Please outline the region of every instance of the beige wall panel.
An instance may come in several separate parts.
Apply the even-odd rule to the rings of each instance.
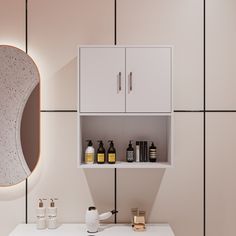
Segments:
[[[41,75],[41,105],[42,109],[76,109],[77,99],[77,62],[77,46],[83,44],[113,44],[113,1],[107,0],[101,0],[97,1],[91,0],[73,0],[69,1],[65,0],[31,0],[29,3],[29,53],[34,59],[39,68]]]
[[[25,221],[25,181],[21,182],[21,183],[14,186],[8,187],[4,187],[0,188],[0,217],[1,221],[0,226],[0,235],[3,236],[8,236],[11,231],[20,223],[24,223]]]
[[[5,44],[14,46],[19,48],[25,51],[25,21],[24,0],[0,0],[0,44]],[[15,228],[18,223],[23,223],[25,219],[25,182],[21,183],[11,187],[0,188],[0,217],[1,221],[0,226],[0,236],[6,236]]]
[[[207,128],[206,132],[207,136],[206,171],[206,216],[207,236],[229,236],[236,235],[236,226],[235,222],[236,216],[236,187],[235,183],[236,175],[235,169],[236,165],[236,160],[235,156],[236,150],[236,141],[235,137],[236,129],[236,113],[211,113],[207,115]]]
[[[206,76],[206,95],[207,109],[236,109],[236,92],[235,94],[236,86],[236,62],[235,58],[236,50],[236,14],[236,1],[232,0],[210,0],[206,1],[206,15],[206,60],[207,65]]]
[[[118,211],[119,209],[118,220],[121,222],[130,222],[130,208],[137,207],[147,211],[147,216],[148,222],[167,222],[171,224],[176,236],[203,236],[203,137],[203,133],[202,114],[179,113],[175,115],[175,136],[174,141],[175,145],[174,156],[174,167],[169,169],[163,170],[159,169],[153,170],[118,170]]]
[[[60,222],[84,222],[86,208],[91,205],[96,205],[100,211],[108,210],[113,208],[113,170],[91,170],[84,171],[77,168],[77,156],[76,149],[77,141],[76,134],[77,128],[76,113],[42,113],[41,118],[41,152],[40,161],[35,171],[29,179],[29,222],[35,222],[36,218],[35,211],[37,204],[39,198],[45,198],[49,199],[53,197],[59,198],[57,203],[58,209],[58,218]]]
[[[77,45],[82,44],[113,44],[114,25],[114,15],[113,0],[74,0],[70,1],[62,0],[29,0],[29,53],[34,59],[39,68],[41,76],[41,109],[76,109],[77,97],[76,85],[77,79],[76,67]],[[119,211],[118,218],[120,222],[129,221],[129,208],[138,205],[148,211],[148,221],[153,222],[169,222],[173,227],[177,236],[202,236],[203,225],[202,184],[202,114],[175,114],[175,168],[166,170],[118,170],[118,205]],[[175,109],[202,109],[202,1],[194,0],[183,1],[165,0],[118,0],[118,28],[117,35],[119,44],[171,44],[175,46],[174,55],[174,99]],[[101,212],[113,208],[113,170],[84,170],[77,169],[76,142],[76,113],[41,113],[41,158],[36,170],[29,179],[29,221],[34,222],[38,198],[58,197],[59,218],[60,222],[84,222],[84,216],[87,205],[95,204]],[[4,236],[18,223],[23,222],[25,216],[23,190],[24,184],[0,192],[0,218],[5,218],[4,227],[0,226],[0,235]],[[15,22],[2,7],[0,17],[4,19],[1,23],[0,41],[6,37],[7,42],[24,49],[24,10],[24,1],[4,1],[4,6],[13,8],[17,7]],[[133,180],[141,176],[146,179],[144,191]],[[8,208],[11,209],[7,215],[4,213]],[[8,27],[5,22],[10,22]]]
[[[174,64],[173,68],[174,86],[174,109],[202,109],[203,105],[203,30],[203,1],[195,0],[178,0],[120,0],[117,1],[118,5],[117,36],[119,44],[167,44],[174,45]]]
[[[23,0],[1,0],[0,3],[0,44],[9,45],[11,45],[19,48],[25,51],[25,1]]]

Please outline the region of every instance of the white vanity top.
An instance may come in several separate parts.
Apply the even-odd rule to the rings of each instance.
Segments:
[[[112,224],[101,226],[101,230],[97,233],[93,234],[86,232],[85,224],[63,224],[56,229],[52,230],[53,229],[37,230],[35,224],[19,224],[12,232],[9,236],[93,236],[91,235],[100,236],[130,236],[134,235],[139,236],[175,236],[169,224],[151,224],[147,225],[146,231],[142,232],[134,232],[130,225],[118,224]]]

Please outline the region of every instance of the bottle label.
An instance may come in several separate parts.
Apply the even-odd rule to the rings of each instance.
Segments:
[[[93,153],[86,153],[85,158],[85,163],[93,163],[94,161],[94,157]]]
[[[115,162],[116,160],[116,154],[114,153],[109,153],[108,156],[108,162]]]
[[[97,156],[97,162],[105,162],[105,155],[102,153],[98,153]]]
[[[134,161],[134,152],[132,151],[127,151],[127,161]]]
[[[156,160],[157,158],[157,150],[155,149],[151,149],[150,147],[149,152],[149,159],[152,160]]]

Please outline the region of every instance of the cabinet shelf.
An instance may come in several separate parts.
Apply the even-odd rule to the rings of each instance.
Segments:
[[[144,168],[169,168],[173,166],[170,163],[166,162],[154,162],[156,163],[148,162],[134,162],[130,163],[126,162],[121,162],[119,161],[115,163],[117,164],[86,164],[82,163],[80,167],[84,169],[91,169],[95,168],[100,169],[107,169],[118,168],[122,169],[131,168],[135,168],[139,169]]]
[[[169,112],[153,112],[149,113],[145,112],[146,113],[142,112],[144,113],[138,112],[140,113],[135,112],[131,113],[132,112],[115,113],[117,112],[109,113],[105,112],[103,113],[99,112],[101,113],[92,112],[86,113],[88,112],[82,112],[81,111],[80,116],[170,116],[173,114]]]
[[[78,167],[81,168],[166,168],[171,167],[173,163],[172,155],[173,143],[172,145],[173,129],[173,115],[139,116],[122,116],[112,115],[114,116],[100,114],[96,116],[82,116],[79,113],[78,118],[79,141],[78,150]],[[108,140],[114,140],[117,157],[117,164],[84,164],[84,152],[87,145],[86,140],[92,139],[95,150],[97,150],[98,146],[97,140],[103,140],[106,151],[108,150]],[[133,146],[135,150],[135,141],[149,141],[153,141],[157,148],[158,155],[157,162],[136,162],[128,163],[125,158],[129,140],[133,140]]]

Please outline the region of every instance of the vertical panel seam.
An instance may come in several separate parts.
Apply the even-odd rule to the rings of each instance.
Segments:
[[[117,170],[115,167],[114,172],[114,210],[115,208],[114,222],[116,225],[117,221],[117,212],[116,214],[117,208]],[[118,44],[117,43],[117,2],[118,1],[114,0],[114,45]]]
[[[206,2],[207,1],[203,0],[203,112],[204,110],[203,115],[203,235],[206,236]]]
[[[25,0],[25,51],[28,55],[28,0]],[[25,181],[25,223],[28,224],[28,176]]]

